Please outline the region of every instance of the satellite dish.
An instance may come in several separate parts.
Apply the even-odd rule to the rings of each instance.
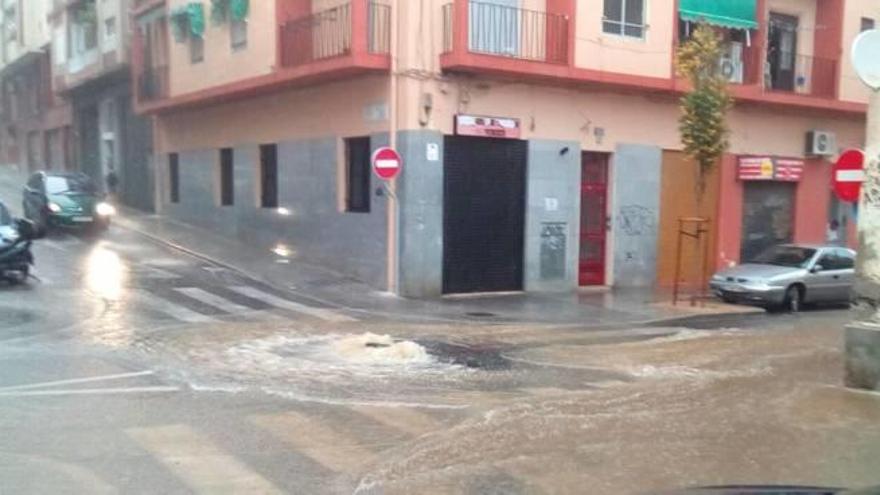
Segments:
[[[876,91],[880,90],[880,30],[873,29],[863,32],[856,39],[852,48],[852,62],[857,73],[861,80],[872,89]]]

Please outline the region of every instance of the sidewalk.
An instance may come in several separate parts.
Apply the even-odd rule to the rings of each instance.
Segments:
[[[756,314],[763,310],[712,302],[706,303],[704,307],[692,306],[686,301],[672,307],[670,296],[647,289],[636,289],[605,291],[592,290],[557,294],[517,294],[447,297],[428,300],[407,299],[394,296],[334,271],[292,259],[285,259],[275,254],[217,234],[208,230],[120,206],[119,214],[114,220],[114,227],[133,231],[151,240],[295,293],[320,305],[343,309],[362,318],[391,319],[397,321],[426,322],[464,322],[561,325],[575,327],[613,327],[665,322],[671,325],[689,318]],[[0,196],[17,215],[21,188],[26,175],[8,167],[0,166]]]

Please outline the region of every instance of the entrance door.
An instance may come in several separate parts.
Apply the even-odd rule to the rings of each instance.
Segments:
[[[456,136],[445,138],[443,293],[459,293],[516,291],[523,289],[524,236],[527,146],[525,141]]]
[[[585,152],[582,155],[580,247],[579,262],[579,282],[580,286],[605,285],[606,257],[607,214],[608,155],[603,153]]]
[[[796,184],[789,182],[767,181],[768,182],[752,181],[746,183],[744,189],[743,222],[741,253],[741,258],[743,262],[749,261],[766,249],[778,244],[790,243],[793,238],[794,203]]]
[[[797,43],[798,18],[786,15],[770,13],[770,26],[768,36],[768,61],[770,68],[771,87],[778,90],[789,91],[795,91],[795,78]]]

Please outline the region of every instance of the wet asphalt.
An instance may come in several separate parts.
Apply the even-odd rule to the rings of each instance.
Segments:
[[[36,243],[37,278],[22,286],[0,286],[0,493],[462,493],[466,494],[641,493],[687,486],[736,483],[787,483],[839,486],[880,485],[880,397],[841,388],[841,330],[849,312],[839,309],[694,321],[691,326],[597,329],[474,322],[419,325],[342,310],[175,251],[120,227],[98,236],[60,232]]]

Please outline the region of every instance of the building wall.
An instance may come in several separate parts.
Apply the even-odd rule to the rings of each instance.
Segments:
[[[847,0],[845,4],[845,14],[843,32],[843,54],[841,58],[842,65],[840,87],[840,99],[847,101],[853,101],[867,104],[869,91],[858,77],[851,62],[850,51],[855,38],[860,34],[861,22],[862,17],[875,19],[876,26],[880,29],[880,4],[875,0]]]
[[[577,0],[576,20],[575,63],[577,67],[651,77],[669,78],[672,74],[672,48],[674,31],[677,29],[674,0],[654,0],[646,3],[645,21],[647,25],[644,39],[639,39],[603,33],[602,26],[604,7],[604,0]]]
[[[277,39],[275,2],[266,0],[250,2],[247,47],[240,49],[232,49],[229,22],[214,24],[210,18],[211,2],[203,2],[206,20],[206,26],[204,36],[204,61],[193,64],[190,60],[190,39],[178,43],[169,32],[170,88],[170,96],[176,96],[227,83],[271,73],[276,63],[276,47]],[[172,11],[177,7],[187,4],[187,0],[171,0],[168,7]]]

